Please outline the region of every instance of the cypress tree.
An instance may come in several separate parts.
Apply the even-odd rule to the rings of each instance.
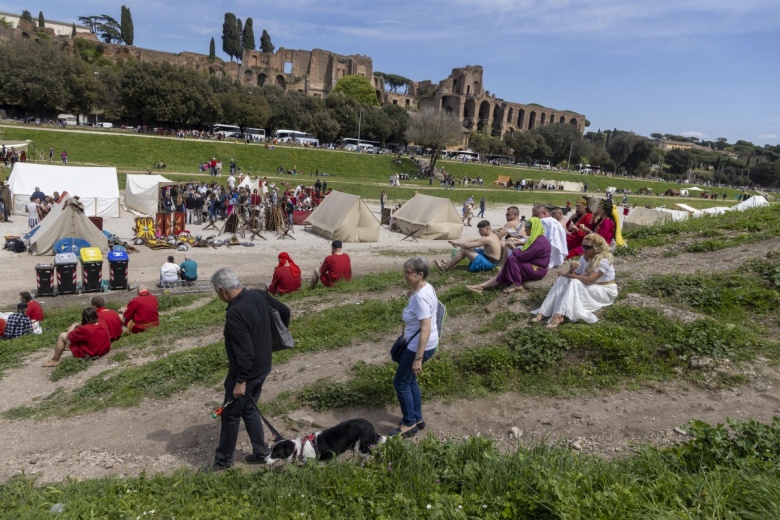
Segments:
[[[210,41],[209,52],[209,60],[213,62],[216,58],[215,49],[215,41],[213,37],[212,37]]]
[[[261,51],[267,53],[273,53],[275,48],[271,41],[271,38],[267,31],[264,28],[260,39],[260,43]]]
[[[72,23],[72,28],[71,37],[74,38],[76,37],[77,32],[75,24],[75,22]]]
[[[38,24],[39,28],[44,28],[45,26],[45,20],[42,11],[39,11],[38,20]]]
[[[234,49],[233,53],[237,61],[241,60],[243,55],[243,49],[241,43],[241,36],[243,32],[243,27],[241,18],[237,18],[236,29],[235,28],[236,35],[236,39],[234,43]]]
[[[234,43],[234,37],[236,26],[236,16],[232,13],[225,13],[222,34],[222,51],[229,56],[232,62],[234,54],[234,50],[236,47]]]
[[[251,50],[255,50],[256,46],[254,38],[253,26],[253,22],[252,18],[247,18],[243,29],[241,41],[242,49]]]
[[[134,39],[134,30],[132,18],[131,13],[129,8],[123,5],[121,7],[120,27],[121,29],[121,37],[126,45],[133,45]]]

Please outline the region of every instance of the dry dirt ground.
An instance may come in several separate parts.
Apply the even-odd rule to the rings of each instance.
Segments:
[[[780,412],[780,399],[776,390],[780,379],[777,368],[760,359],[745,367],[721,366],[711,370],[741,371],[748,381],[739,387],[720,389],[680,382],[638,384],[610,393],[581,395],[571,398],[537,398],[506,394],[490,398],[423,403],[429,433],[441,438],[481,435],[495,439],[504,447],[539,438],[560,439],[585,452],[611,456],[630,450],[637,444],[666,444],[685,438],[675,428],[694,418],[715,423],[730,417],[767,421]],[[142,405],[128,409],[113,409],[69,418],[41,421],[0,419],[0,482],[20,473],[34,476],[41,482],[54,482],[69,478],[86,479],[110,475],[129,476],[141,473],[170,472],[180,467],[196,467],[210,460],[218,439],[219,423],[209,417],[221,396],[221,389],[194,387],[166,400],[146,400]],[[233,265],[250,284],[269,277],[278,251],[287,250],[307,272],[313,269],[329,247],[326,240],[298,230],[294,240],[278,240],[270,234],[255,247],[192,251],[204,276],[221,265]],[[326,375],[346,378],[354,359],[372,363],[386,362],[388,345],[365,341],[340,350],[296,357],[275,369],[265,384],[262,399],[267,402],[286,390],[295,390]],[[662,258],[662,248],[644,250],[641,256],[616,261],[620,281],[665,272],[717,271],[780,248],[780,240],[772,240],[741,249],[728,249],[705,255],[681,254],[674,258]],[[21,366],[0,377],[0,413],[62,389],[78,386],[95,374],[111,368],[111,360],[100,360],[87,370],[55,383],[49,381],[49,371],[39,365],[52,354],[47,350],[30,355]],[[357,273],[396,269],[415,252],[431,258],[449,252],[447,243],[401,241],[401,237],[384,231],[378,244],[347,244]],[[372,421],[382,433],[392,428],[399,418],[398,408],[392,405],[381,409],[351,409],[319,413],[306,409],[270,419],[287,437],[303,434],[359,415]],[[17,291],[32,289],[34,269],[40,258],[1,253],[7,282],[0,293],[3,302],[15,303]],[[167,251],[143,251],[130,257],[134,281],[152,282]],[[480,320],[476,316],[463,316],[449,320],[448,327],[460,339],[452,348],[464,348],[481,340],[469,332]],[[500,296],[486,311],[509,309],[524,317],[529,309],[515,298]],[[45,299],[46,306],[86,303],[86,295]],[[636,295],[624,300],[625,304],[664,307],[657,299]],[[250,450],[245,433],[240,434],[236,460],[241,461]],[[533,286],[534,291],[547,291],[552,277]],[[213,329],[201,344],[218,340],[221,331]],[[493,208],[487,217],[499,222],[503,208]],[[183,342],[167,346],[174,351],[193,347]],[[696,316],[667,309],[681,319],[690,319]],[[464,237],[476,236],[476,228],[465,228]],[[128,293],[111,293],[109,297],[126,300]],[[129,230],[119,230],[118,234],[129,237]]]

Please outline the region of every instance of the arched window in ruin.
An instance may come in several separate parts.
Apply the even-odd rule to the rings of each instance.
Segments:
[[[466,90],[466,95],[470,95],[471,93],[471,86],[469,85],[467,85]]]
[[[503,118],[503,108],[498,105],[494,105],[493,114],[492,135],[495,137],[501,137]]]
[[[536,122],[536,113],[535,111],[531,111],[529,115],[529,121],[528,130],[532,130],[535,126]]]
[[[546,113],[542,113],[540,117],[540,126],[544,126],[546,123]]]
[[[481,122],[487,123],[490,118],[490,103],[487,101],[483,101],[480,105],[478,117]],[[480,128],[482,127],[477,126]]]
[[[392,103],[394,104],[392,105],[397,105],[398,103],[396,99],[393,99]]]
[[[382,102],[382,94],[379,90],[375,90],[377,99],[381,106]]]
[[[574,117],[570,119],[569,123],[575,126],[579,125],[578,124],[577,120]]]
[[[510,107],[508,113],[507,118],[507,122],[512,124],[514,115],[514,111],[513,107]]]
[[[473,93],[474,95],[478,95],[480,91],[480,85],[479,81],[474,81],[473,86]]]
[[[285,86],[285,79],[283,75],[278,75],[276,78],[276,85],[278,85],[282,87],[283,89]]]
[[[566,122],[565,116],[560,116],[559,123],[563,124],[564,123]]]
[[[262,86],[264,85],[267,78],[267,76],[266,75],[261,73],[257,77],[257,86]]]
[[[448,106],[447,105],[444,109],[445,113],[449,116],[452,116],[453,111],[452,107]]]
[[[250,84],[252,80],[252,74],[253,74],[251,70],[246,70],[244,74],[244,80],[245,84]]]
[[[407,107],[407,109],[410,105],[410,99],[406,98],[408,99],[405,99],[405,107]]]
[[[549,124],[554,124],[555,122],[555,115],[554,113],[550,115]]]
[[[519,129],[523,129],[524,128],[525,120],[525,111],[524,109],[520,109],[519,111],[517,124]]]

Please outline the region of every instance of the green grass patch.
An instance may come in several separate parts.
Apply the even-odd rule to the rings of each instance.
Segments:
[[[442,442],[429,437],[416,444],[394,438],[378,449],[376,455],[358,464],[350,461],[325,464],[287,465],[279,469],[248,472],[236,468],[215,475],[184,470],[172,474],[120,479],[115,477],[42,486],[23,476],[14,478],[0,488],[0,506],[11,518],[47,518],[50,509],[58,503],[64,518],[267,518],[271,519],[368,518],[544,518],[776,518],[780,516],[780,480],[778,476],[778,434],[780,426],[776,420],[771,424],[731,422],[731,429],[692,422],[693,439],[673,449],[642,448],[626,458],[610,461],[573,452],[562,445],[538,442],[503,455],[492,441],[477,437]]]

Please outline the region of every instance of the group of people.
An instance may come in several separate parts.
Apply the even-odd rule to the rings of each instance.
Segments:
[[[617,294],[611,248],[613,241],[619,246],[625,245],[620,232],[617,210],[611,199],[602,199],[593,213],[589,200],[582,196],[576,202],[575,210],[569,219],[564,218],[562,208],[543,204],[533,206],[531,219],[522,218],[516,206],[508,207],[506,214],[507,221],[502,228],[492,229],[489,221],[483,220],[477,224],[479,236],[472,240],[453,240],[449,242],[455,248],[452,258],[436,260],[434,265],[445,273],[464,260],[469,260],[468,270],[473,273],[490,272],[499,268],[498,273],[481,283],[468,286],[471,291],[478,293],[491,288],[502,288],[504,293],[509,294],[524,290],[524,282],[540,280],[546,277],[549,271],[562,265],[566,259],[578,258],[562,271],[541,307],[533,311],[535,323],[547,319],[548,328],[556,328],[567,319],[574,321],[596,322],[593,312],[613,302]]]
[[[150,293],[146,285],[140,284],[137,288],[137,296],[118,312],[107,308],[105,300],[102,296],[94,296],[91,300],[91,307],[83,309],[80,322],[75,322],[64,332],[60,333],[57,339],[53,357],[42,366],[46,367],[57,367],[65,350],[69,349],[74,358],[89,359],[99,358],[110,352],[112,344],[122,337],[124,329],[133,334],[140,333],[159,325],[159,303],[156,297]]]
[[[31,293],[26,291],[18,293],[20,298],[16,308],[16,312],[8,314],[5,318],[0,317],[0,339],[7,340],[12,340],[33,333],[37,328],[40,332],[40,325],[44,320],[45,316],[42,308],[39,302],[33,299]]]
[[[320,267],[313,271],[308,281],[309,289],[314,289],[320,283],[326,287],[331,287],[339,281],[351,282],[352,276],[351,260],[348,254],[343,251],[343,243],[339,240],[334,240],[331,244],[331,254],[325,257]],[[264,282],[260,284],[261,288],[267,290],[273,295],[289,294],[300,289],[302,285],[302,271],[286,251],[278,254],[278,264],[275,268],[270,285]]]

